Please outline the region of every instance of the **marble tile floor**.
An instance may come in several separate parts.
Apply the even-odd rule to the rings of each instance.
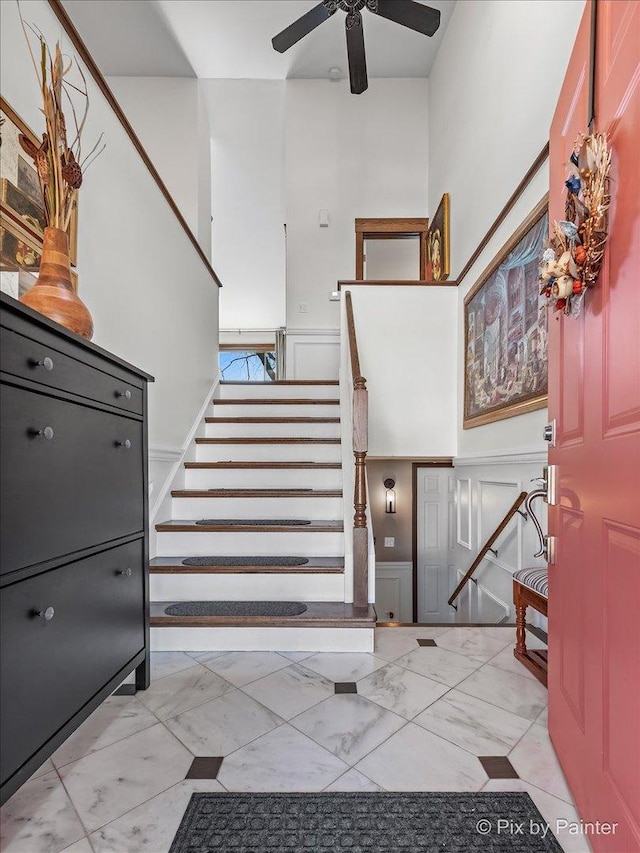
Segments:
[[[374,654],[240,652],[224,653],[154,652],[152,688],[135,696],[110,697],[0,810],[0,850],[12,853],[166,853],[193,791],[435,791],[526,790],[553,829],[557,819],[577,820],[572,800],[549,740],[546,727],[546,691],[513,657],[514,629],[506,627],[453,628],[377,628]],[[519,779],[489,779],[478,756],[507,756]],[[195,756],[223,758],[216,779],[186,778]],[[591,849],[584,838],[560,833],[559,839],[566,853],[586,853]],[[354,683],[356,692],[339,692],[343,682]],[[435,639],[436,646],[420,646],[417,639]]]

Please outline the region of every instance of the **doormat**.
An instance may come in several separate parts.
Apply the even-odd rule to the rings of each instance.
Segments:
[[[307,606],[301,602],[277,601],[186,601],[167,606],[164,611],[166,615],[194,617],[204,616],[245,617],[292,617],[302,614],[307,610]]]
[[[309,562],[308,558],[303,557],[281,556],[252,556],[237,557],[231,556],[202,556],[186,558],[182,561],[182,565],[189,566],[235,566],[239,567],[246,566],[288,566],[292,567],[305,565]]]
[[[345,851],[353,853],[452,853],[563,853],[561,848],[528,794],[497,792],[463,793],[343,793],[193,793],[169,853],[326,853]]]

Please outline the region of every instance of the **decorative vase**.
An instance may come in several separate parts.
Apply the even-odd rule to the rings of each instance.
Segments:
[[[28,292],[20,298],[21,302],[86,339],[90,340],[93,333],[93,322],[90,312],[73,289],[71,277],[68,236],[65,232],[56,227],[45,227],[44,238],[38,280]]]

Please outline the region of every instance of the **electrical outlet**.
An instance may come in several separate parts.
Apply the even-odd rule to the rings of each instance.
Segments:
[[[298,308],[298,313],[308,313],[308,304],[305,302],[300,302]]]
[[[390,548],[395,547],[395,538],[393,537],[385,537],[384,540],[384,547],[388,547]]]

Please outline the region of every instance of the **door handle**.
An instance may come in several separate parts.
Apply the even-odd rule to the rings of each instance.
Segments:
[[[545,499],[547,494],[546,490],[541,488],[532,491],[528,495],[525,501],[525,505],[526,511],[533,522],[539,539],[539,550],[533,556],[537,558],[542,557],[547,558],[547,544],[545,534],[544,534],[539,520],[532,506],[534,500],[541,497]]]

